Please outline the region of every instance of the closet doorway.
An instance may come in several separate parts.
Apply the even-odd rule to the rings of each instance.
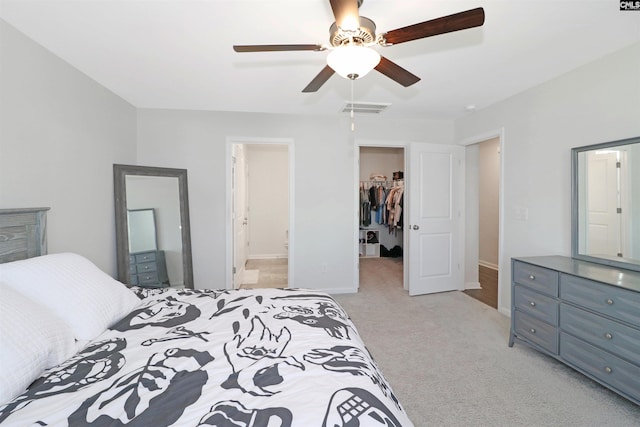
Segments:
[[[360,145],[358,149],[359,153],[359,222],[358,255],[359,275],[358,282],[359,286],[376,287],[393,287],[406,288],[405,281],[406,275],[405,255],[404,208],[405,146],[370,146]]]
[[[227,275],[232,288],[287,288],[291,280],[292,261],[289,255],[291,245],[292,203],[292,144],[287,141],[275,140],[235,140],[230,143],[230,228],[227,253],[231,273]]]

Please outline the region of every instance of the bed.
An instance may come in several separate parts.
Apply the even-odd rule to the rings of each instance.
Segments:
[[[9,261],[0,265],[1,327],[0,424],[9,426],[118,425],[145,426],[243,426],[250,427],[321,426],[412,426],[400,403],[368,352],[349,317],[334,299],[322,292],[302,289],[216,290],[126,288],[78,254],[66,253],[46,255],[46,246],[36,255],[15,256],[15,245],[11,244],[11,258],[2,257],[16,229],[8,233],[0,210],[0,260]]]

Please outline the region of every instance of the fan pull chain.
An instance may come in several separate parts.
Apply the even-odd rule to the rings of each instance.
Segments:
[[[354,80],[356,79],[351,79],[351,109],[350,113],[351,121],[351,131],[353,132],[355,131],[354,112]]]

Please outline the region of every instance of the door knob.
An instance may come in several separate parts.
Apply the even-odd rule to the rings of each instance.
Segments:
[[[420,227],[417,225],[413,225],[413,230],[418,230]]]

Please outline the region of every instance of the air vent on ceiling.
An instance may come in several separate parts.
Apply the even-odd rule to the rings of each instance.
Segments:
[[[341,112],[345,113],[349,113],[353,110],[354,113],[375,114],[379,114],[386,110],[391,104],[387,103],[361,103],[363,102],[356,103],[346,102],[341,111]]]

